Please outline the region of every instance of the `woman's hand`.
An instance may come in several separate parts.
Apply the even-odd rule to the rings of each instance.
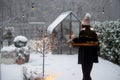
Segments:
[[[71,37],[71,39],[75,39],[76,37],[76,36],[72,34]]]

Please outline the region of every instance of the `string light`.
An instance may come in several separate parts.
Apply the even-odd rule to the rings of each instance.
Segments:
[[[104,8],[103,6],[102,14],[104,14],[105,13]]]
[[[32,3],[32,11],[34,11],[35,10],[34,3]]]

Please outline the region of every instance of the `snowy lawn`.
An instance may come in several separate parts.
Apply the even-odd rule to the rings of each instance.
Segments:
[[[68,55],[62,54],[64,55],[59,55],[53,54],[55,55],[49,54],[47,56],[46,54],[45,61],[45,72],[48,73],[53,74],[55,76],[55,80],[82,80],[82,77],[81,66],[77,64],[77,54],[73,55]],[[22,65],[14,64],[2,64],[1,67],[2,67],[1,70],[1,79],[4,80],[23,80],[23,74],[22,76],[23,70],[23,66],[39,66],[41,69],[41,73],[42,71],[42,55],[38,54],[30,54],[30,59],[29,63],[26,63]],[[93,71],[92,69],[92,73],[91,75],[93,80],[120,80],[120,66],[118,66],[108,61],[104,60],[100,58],[99,57],[99,62],[98,64],[94,64]]]

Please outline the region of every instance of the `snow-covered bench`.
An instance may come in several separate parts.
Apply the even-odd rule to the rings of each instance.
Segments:
[[[1,50],[1,63],[9,64],[13,64],[16,63],[16,48],[13,46],[9,46],[7,47],[3,47]]]

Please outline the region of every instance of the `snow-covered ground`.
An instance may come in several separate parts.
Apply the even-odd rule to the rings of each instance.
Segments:
[[[53,54],[55,55],[50,54],[47,54],[45,58],[45,72],[53,74],[55,76],[55,80],[82,80],[82,75],[81,66],[77,64],[77,54],[71,55],[62,54],[64,55],[59,55]],[[23,74],[22,76],[23,70],[23,66],[37,66],[41,68],[41,72],[42,70],[42,55],[38,54],[33,53],[35,54],[30,54],[30,59],[29,63],[26,63],[22,65],[14,64],[1,64],[1,80],[23,80]],[[120,66],[118,66],[108,61],[104,60],[103,59],[99,58],[99,62],[98,64],[94,64],[94,65],[91,75],[93,80],[120,80]]]

